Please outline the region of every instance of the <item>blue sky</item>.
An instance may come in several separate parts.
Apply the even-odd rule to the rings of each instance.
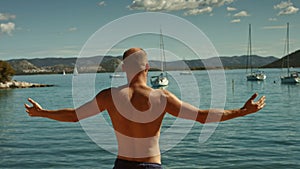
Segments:
[[[286,23],[290,22],[290,51],[294,51],[300,48],[300,0],[167,0],[121,0],[117,1],[113,0],[108,1],[96,0],[25,0],[0,0],[0,59],[6,60],[10,59],[23,58],[64,57],[72,57],[77,56],[88,39],[100,28],[122,17],[133,14],[147,12],[161,12],[174,15],[189,22],[194,25],[204,33],[211,41],[220,56],[227,56],[242,55],[246,54],[248,37],[248,25],[252,24],[252,29],[253,53],[262,56],[270,56],[281,57],[284,53],[284,43],[286,31]],[[139,46],[147,48],[155,47],[159,42],[155,41],[156,36],[145,35],[141,37],[137,36],[129,41],[124,40],[115,46],[115,50],[111,50],[109,54],[116,55],[121,55],[125,49],[134,46]],[[178,49],[171,52],[181,58],[190,59],[194,57],[173,43],[171,38],[165,37],[165,45]],[[185,27],[178,27],[176,30],[182,32],[188,36],[192,32],[186,31]],[[130,25],[126,24],[115,30],[121,29],[126,30],[132,29]],[[111,34],[107,34],[102,38],[108,40],[115,33],[111,32]],[[99,55],[104,54],[99,51]],[[150,23],[155,21],[149,20]]]

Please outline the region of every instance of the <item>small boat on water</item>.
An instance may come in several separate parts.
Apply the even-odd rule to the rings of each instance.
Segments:
[[[164,47],[163,37],[162,34],[162,30],[160,30],[160,42],[161,58],[161,71],[160,75],[155,76],[151,76],[150,80],[152,87],[157,88],[168,86],[169,82],[169,81],[167,77],[167,72],[164,71],[166,66]]]
[[[152,87],[156,87],[154,88],[168,86],[169,82],[168,79],[164,73],[159,74],[161,75],[155,76],[151,76],[151,79],[150,79]]]
[[[288,76],[281,76],[281,82],[284,83],[300,83],[300,75],[299,77],[300,72],[293,71],[295,72],[290,72]]]
[[[192,75],[192,71],[191,71],[185,70],[187,71],[180,72],[180,75]]]
[[[266,79],[266,74],[265,76],[264,72],[260,71],[255,71],[257,72],[253,72],[247,75],[247,80],[250,81],[262,81]]]
[[[119,74],[112,74],[108,77],[113,78],[124,78],[126,76]]]
[[[263,71],[258,70],[254,71],[253,69],[252,62],[252,48],[251,31],[251,24],[249,24],[249,37],[248,42],[247,57],[248,55],[247,60],[247,67],[246,71],[247,73],[246,77],[248,81],[262,81],[266,79],[266,76]],[[248,73],[248,67],[250,67],[250,73]]]
[[[294,71],[290,71],[289,58],[289,54],[290,56],[289,51],[289,23],[287,23],[287,28],[286,43],[285,45],[287,53],[286,59],[287,69],[287,74],[286,76],[282,76],[280,77],[281,81],[281,83],[290,84],[300,83],[300,79],[299,72]]]
[[[76,66],[73,71],[73,75],[76,76],[79,74]]]

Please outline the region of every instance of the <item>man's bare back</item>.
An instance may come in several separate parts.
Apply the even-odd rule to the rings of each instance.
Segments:
[[[145,85],[139,84],[141,85],[128,86],[128,85],[117,88],[112,88],[107,90],[108,94],[111,95],[107,103],[112,103],[107,110],[111,119],[116,135],[118,142],[118,158],[133,161],[161,163],[160,159],[159,143],[158,145],[159,140],[160,130],[162,121],[165,114],[165,108],[166,100],[163,96],[163,92],[160,90],[155,90]]]

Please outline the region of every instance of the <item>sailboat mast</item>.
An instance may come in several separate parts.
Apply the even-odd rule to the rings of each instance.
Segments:
[[[165,63],[166,65],[165,61],[165,57],[164,44],[162,32],[162,30],[160,27],[160,42],[161,56],[161,68],[162,72],[163,72],[166,66]]]
[[[249,44],[248,48],[248,52],[250,61],[250,66],[251,74],[253,72],[252,63],[252,46],[251,31],[251,24],[249,24],[249,40],[248,44]]]
[[[286,44],[287,50],[287,68],[288,72],[287,72],[289,76],[290,72],[289,59],[289,21],[287,24],[287,39],[286,43],[288,44]]]

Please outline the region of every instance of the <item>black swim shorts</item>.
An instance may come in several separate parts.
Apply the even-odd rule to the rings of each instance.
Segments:
[[[116,159],[115,164],[113,169],[163,169],[161,165],[162,164],[152,163],[138,162],[125,160],[121,159]]]

